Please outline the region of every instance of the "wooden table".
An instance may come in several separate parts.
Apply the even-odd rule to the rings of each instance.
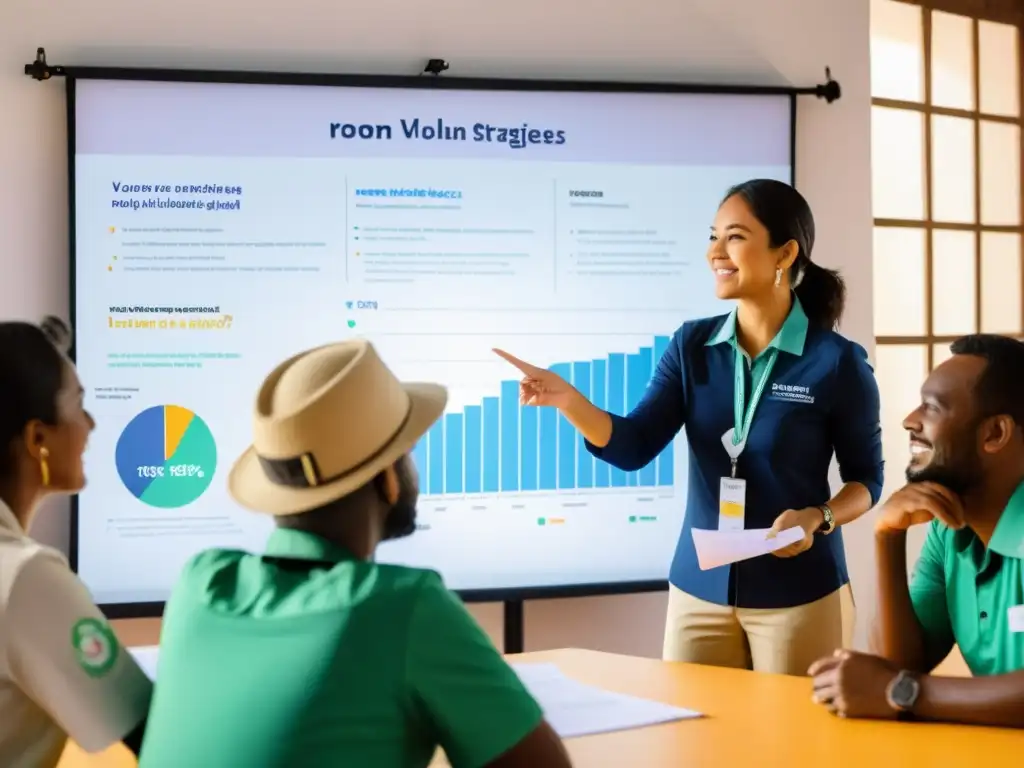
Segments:
[[[814,767],[882,768],[886,766],[907,765],[946,768],[1020,766],[1024,747],[1024,733],[1019,731],[926,724],[840,720],[811,702],[809,679],[680,664],[581,650],[569,649],[509,656],[510,661],[556,663],[565,674],[591,684],[700,711],[708,717],[636,730],[567,740],[567,746],[577,768],[655,768]],[[120,747],[91,759],[70,745],[59,768],[129,768],[135,761]],[[442,757],[434,765],[446,765]]]

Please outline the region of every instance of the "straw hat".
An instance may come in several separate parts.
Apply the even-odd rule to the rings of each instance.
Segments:
[[[344,497],[359,488],[411,450],[444,411],[448,392],[440,384],[399,382],[369,342],[358,340],[333,344],[305,351],[280,364],[267,378],[258,393],[254,418],[254,443],[234,464],[227,483],[231,494],[244,507],[274,515],[290,515],[310,510]]]

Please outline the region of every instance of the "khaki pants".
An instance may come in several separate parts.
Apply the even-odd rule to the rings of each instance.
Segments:
[[[849,644],[849,632],[844,633],[844,608],[849,615],[848,628],[852,630],[853,600],[849,585],[809,604],[780,609],[752,609],[718,605],[698,599],[670,585],[663,654],[664,660],[747,669],[769,673],[804,676],[812,662]]]

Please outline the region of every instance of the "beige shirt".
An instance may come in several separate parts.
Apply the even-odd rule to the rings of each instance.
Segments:
[[[86,589],[60,553],[29,539],[8,507],[0,501],[0,765],[4,768],[50,768],[57,764],[68,737],[88,752],[100,751],[126,737],[147,715],[152,689],[151,682],[117,640]]]

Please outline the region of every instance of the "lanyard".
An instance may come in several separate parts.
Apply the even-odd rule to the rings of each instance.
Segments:
[[[744,411],[745,397],[745,360],[741,351],[736,348],[734,356],[734,429],[732,430],[731,441],[726,440],[726,449],[730,455],[732,478],[736,476],[737,462],[745,447],[753,417],[778,357],[778,349],[773,347],[769,352],[761,375],[756,382],[752,382],[754,386],[749,403]]]

